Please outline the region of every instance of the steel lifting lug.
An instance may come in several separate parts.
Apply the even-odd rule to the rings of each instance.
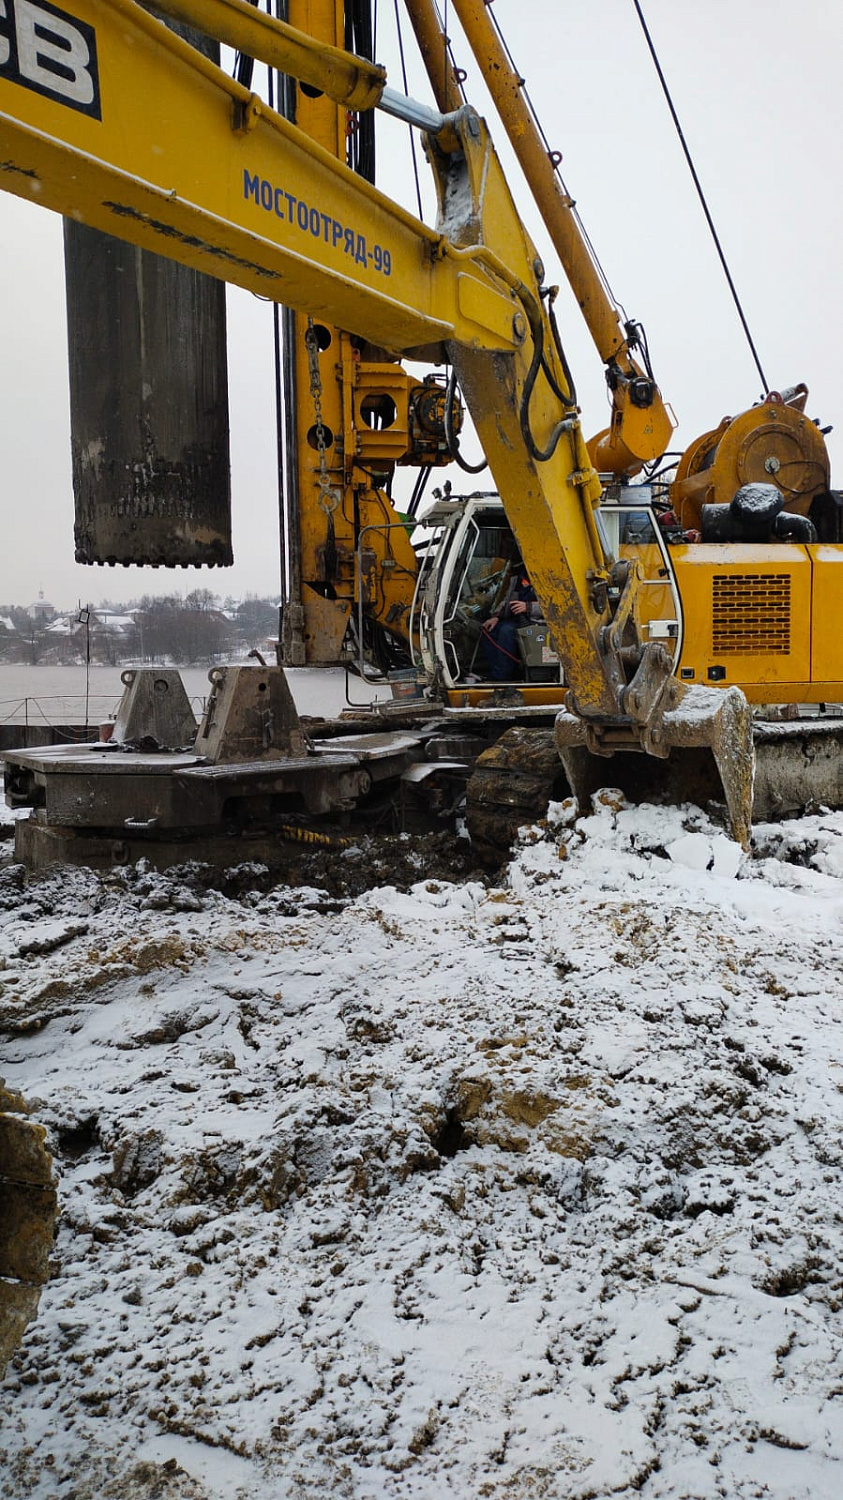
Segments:
[[[248,134],[254,130],[263,112],[263,103],[259,96],[252,93],[246,101],[235,100],[232,109],[232,127],[235,132],[241,134]]]

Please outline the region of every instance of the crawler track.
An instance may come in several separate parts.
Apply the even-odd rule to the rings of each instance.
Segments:
[[[507,731],[494,745],[479,756],[467,788],[467,825],[478,859],[490,866],[499,864],[506,858],[520,827],[533,823],[545,816],[549,801],[567,796],[569,788],[554,740],[553,730],[513,728]]]

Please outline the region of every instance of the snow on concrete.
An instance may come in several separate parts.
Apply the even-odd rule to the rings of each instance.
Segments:
[[[658,1500],[837,1500],[843,1489],[841,938],[843,934],[843,814],[825,814],[758,830],[754,857],[742,857],[698,811],[603,806],[588,820],[554,807],[546,828],[528,834],[500,887],[422,881],[409,893],[383,887],[341,904],[317,890],[261,889],[241,871],[239,898],[202,889],[190,874],[64,872],[26,885],[18,868],[0,875],[0,955],[5,1077],[39,1104],[55,1138],[62,1213],[54,1278],[5,1382],[0,1447],[6,1500],[298,1499],[327,1495],[358,1500],[582,1500],[610,1495]]]

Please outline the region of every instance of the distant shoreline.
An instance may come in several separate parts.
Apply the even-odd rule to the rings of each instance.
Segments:
[[[0,724],[96,725],[115,716],[123,689],[121,673],[139,668],[92,665],[89,670],[86,695],[86,669],[84,665],[0,664]],[[288,677],[298,711],[305,714],[333,716],[346,707],[346,674],[341,668],[293,668],[288,670]],[[179,672],[197,718],[201,714],[209,691],[208,667],[180,667]],[[373,687],[352,678],[349,691],[353,703],[369,703],[377,694]],[[381,687],[380,696],[387,696],[385,688]]]

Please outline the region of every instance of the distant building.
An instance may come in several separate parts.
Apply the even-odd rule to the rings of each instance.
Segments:
[[[125,636],[131,634],[136,628],[134,615],[125,613],[120,613],[104,609],[96,609],[91,612],[91,626],[92,630],[102,633],[118,636]]]
[[[117,637],[124,637],[132,634],[136,627],[134,618],[131,614],[121,613],[105,609],[91,610],[89,614],[90,634],[107,635]],[[85,623],[79,617],[81,611],[77,609],[57,616],[46,629],[47,634],[61,638],[69,638],[84,635]]]
[[[43,622],[49,621],[54,619],[56,615],[56,611],[52,604],[44,598],[44,593],[41,589],[37,600],[27,607],[26,612],[31,619]]]
[[[68,638],[76,634],[82,627],[79,623],[75,612],[71,614],[63,614],[57,617],[46,629],[46,633],[53,637]]]

